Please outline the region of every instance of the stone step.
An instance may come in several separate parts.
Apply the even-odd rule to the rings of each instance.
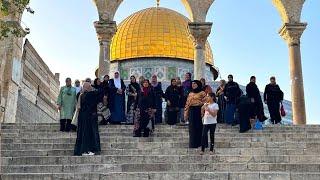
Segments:
[[[76,133],[59,132],[59,124],[49,123],[46,124],[2,124],[1,131],[1,169],[3,174],[0,179],[112,179],[137,179],[141,180],[148,179],[162,179],[166,180],[189,179],[243,179],[247,180],[266,179],[282,179],[307,180],[320,179],[320,126],[268,126],[262,131],[250,131],[246,133],[238,133],[239,128],[226,125],[218,125],[215,138],[216,154],[210,156],[207,149],[205,156],[199,155],[199,149],[188,149],[189,134],[187,126],[157,125],[154,134],[148,138],[132,138],[133,125],[111,125],[99,127],[102,151],[100,155],[85,157],[72,156],[76,137]]]
[[[17,123],[19,124],[13,123],[3,123],[1,124],[3,129],[6,128],[25,127],[48,127],[46,126],[55,127],[59,127],[59,122],[55,123]],[[320,125],[279,125],[281,124],[274,125],[270,124],[265,126],[267,128],[278,128],[297,129],[303,129],[316,128],[320,129]],[[165,124],[157,124],[157,126],[162,127],[181,127],[183,128],[188,126],[186,125],[180,125],[178,124],[173,126]],[[100,126],[103,127],[113,127],[117,128],[122,127],[132,127],[132,125],[123,125],[125,124],[119,125],[114,125],[108,124],[110,125]],[[223,127],[224,129],[228,128],[235,129],[235,127],[230,125],[224,124],[218,124],[218,127]]]
[[[259,171],[293,172],[320,172],[320,163],[253,163],[145,163],[141,164],[137,163],[109,164],[100,164],[96,163],[94,164],[80,164],[72,165],[74,164],[51,165],[17,165],[1,166],[2,172],[5,173],[59,173],[63,172],[66,173],[74,173],[79,172],[83,173],[98,172],[139,172],[142,170],[148,172],[199,172],[232,171]]]
[[[208,180],[237,180],[241,179],[248,180],[319,180],[320,173],[311,172],[307,173],[287,172],[240,172],[236,171],[232,172],[174,172],[145,172],[124,172],[84,173],[4,173],[2,176],[2,180],[44,180],[42,179],[51,180],[71,180],[69,179],[86,180],[96,179],[105,180],[151,180],[149,179],[158,180],[201,180],[199,179]]]
[[[8,128],[1,129],[1,132],[6,133],[31,132],[60,132],[58,127],[54,127],[54,128],[49,126],[45,127],[30,127],[26,126],[26,127],[7,129]],[[273,128],[269,127],[271,128],[264,128],[262,132],[269,132],[269,133],[274,132],[302,132],[319,133],[320,129],[320,128],[302,129],[298,129],[280,128],[282,127],[277,128]],[[160,126],[155,126],[155,130],[161,132],[187,131],[188,131],[188,127],[184,126],[166,127]],[[103,132],[105,131],[112,132],[112,131],[117,132],[124,132],[131,131],[133,130],[133,126],[116,127],[110,126],[112,127],[99,127],[99,130]],[[217,127],[216,132],[229,132],[238,133],[239,129],[239,127],[231,128]],[[251,130],[254,132],[261,132],[260,130]]]
[[[320,152],[320,142],[249,142],[233,141],[229,142],[225,141],[215,141],[215,148],[255,148],[259,147],[264,148],[277,148],[298,149],[319,149]],[[173,148],[188,148],[189,144],[188,141],[172,142],[108,142],[101,142],[101,149],[108,149],[112,148],[119,149],[150,149]],[[2,149],[9,150],[13,150],[18,149],[22,150],[43,149],[69,149],[74,147],[75,142],[70,142],[66,143],[2,143],[1,145]]]
[[[314,143],[318,143],[320,142],[320,138],[294,138],[290,137],[288,138],[260,137],[215,137],[215,142],[243,142],[247,143],[256,142],[264,142],[262,143],[271,142],[277,143],[288,142],[297,142]],[[110,137],[102,136],[104,137],[100,137],[100,141],[103,142],[108,142],[112,143],[117,142],[124,142],[122,143],[129,142],[187,142],[189,141],[189,137],[155,137],[143,138],[114,136],[115,137]],[[21,137],[23,138],[3,138],[2,137],[1,142],[5,144],[8,143],[40,143],[38,144],[45,143],[55,143],[59,144],[64,143],[75,143],[76,138],[74,137],[68,137],[58,138],[54,137],[48,138],[44,138],[40,137],[36,138],[26,138],[28,139]]]
[[[313,149],[309,150],[303,149],[294,149],[272,148],[215,148],[216,154],[227,155],[237,155],[241,156],[246,155],[296,155],[298,156],[303,155],[319,155],[319,149]],[[194,155],[199,154],[199,150],[197,149],[180,148],[172,149],[165,148],[163,149],[105,149],[107,150],[102,149],[101,154],[104,155]],[[9,157],[32,156],[69,156],[73,155],[74,149],[44,149],[22,150],[1,150],[2,157]]]
[[[141,164],[144,163],[194,163],[320,163],[320,155],[310,156],[312,155],[296,156],[292,155],[286,156],[281,155],[277,156],[272,155],[268,156],[245,156],[247,155],[239,156],[235,155],[233,156],[223,155],[219,154],[211,155],[210,156],[208,152],[204,155],[97,155],[92,157],[84,156],[49,156],[45,157],[41,156],[19,157],[1,157],[1,165],[44,165],[73,164],[100,164],[137,163]]]
[[[278,138],[276,137],[283,138],[320,138],[320,132],[318,133],[216,133],[215,136],[218,137],[261,137]],[[58,138],[64,138],[69,137],[76,138],[76,133],[62,133],[58,132],[54,133],[55,132],[37,133],[28,132],[26,133],[8,133],[2,134],[3,139],[4,138],[21,138],[19,137],[28,138],[39,138],[37,137],[45,138],[49,138],[53,137]],[[154,137],[187,137],[190,135],[186,132],[176,132],[172,133],[164,132],[156,132],[151,136]],[[113,133],[114,132],[108,133],[110,132],[101,132],[100,135],[102,137],[132,137],[133,133],[131,132],[125,132],[121,133],[117,132]]]
[[[216,130],[215,133],[220,134],[290,134],[294,133],[303,134],[309,134],[311,133],[320,134],[320,128],[319,130],[313,131],[306,131],[286,130],[273,131],[263,130],[249,130],[248,132],[244,133],[239,133],[239,130]],[[47,134],[45,133],[54,134],[62,133],[65,134],[70,134],[66,132],[65,132],[50,130],[45,131],[27,130],[20,130],[14,129],[16,130],[10,130],[6,129],[1,131],[2,134],[15,134],[19,133],[23,134],[28,133]],[[163,129],[156,129],[155,128],[154,133],[174,133],[172,134],[179,133],[188,133],[188,129],[167,129],[169,130]],[[101,133],[132,133],[134,129],[99,129],[100,134]],[[74,134],[77,132],[71,132],[70,133]]]

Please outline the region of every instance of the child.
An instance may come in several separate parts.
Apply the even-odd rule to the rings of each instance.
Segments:
[[[108,123],[108,121],[111,115],[110,111],[108,107],[108,100],[107,96],[104,96],[103,98],[103,102],[100,102],[97,106],[98,121],[100,125],[107,125]]]
[[[204,142],[208,139],[208,132],[210,129],[210,153],[211,155],[214,154],[214,135],[216,127],[217,121],[217,115],[219,108],[218,104],[216,102],[216,97],[214,93],[209,93],[207,98],[207,102],[202,106],[203,122],[203,126],[201,146],[201,151],[200,155],[202,155],[204,154],[205,146],[207,143],[208,142]]]

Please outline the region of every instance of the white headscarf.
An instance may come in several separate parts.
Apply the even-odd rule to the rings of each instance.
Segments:
[[[83,90],[84,92],[88,92],[92,91],[92,87],[90,83],[89,82],[85,82],[83,85]]]
[[[114,72],[119,74],[119,77],[117,78],[114,77],[114,84],[116,88],[121,89],[121,79],[119,71]]]

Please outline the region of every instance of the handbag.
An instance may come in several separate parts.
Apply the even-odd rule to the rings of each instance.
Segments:
[[[261,121],[257,119],[255,123],[254,128],[256,130],[263,130],[263,126],[261,122],[259,122]]]
[[[75,125],[76,127],[78,124],[78,119],[79,113],[79,109],[76,109],[76,110],[73,116],[71,124]]]
[[[286,116],[286,112],[282,103],[281,101],[280,113],[282,117],[285,117]]]
[[[78,126],[78,118],[80,110],[81,98],[82,94],[80,94],[78,100],[77,104],[76,105],[76,109],[73,116],[71,124],[77,126]]]

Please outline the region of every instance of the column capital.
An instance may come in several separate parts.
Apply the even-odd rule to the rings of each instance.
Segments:
[[[286,41],[287,41],[288,45],[291,46],[296,45],[300,45],[300,39],[305,29],[306,29],[307,23],[285,23],[281,28],[279,31],[280,36]]]
[[[192,22],[188,23],[188,28],[193,40],[195,48],[198,49],[204,49],[207,39],[211,32],[212,23],[210,22],[200,22],[202,23],[196,22]]]
[[[98,39],[101,45],[104,42],[110,42],[112,38],[116,32],[117,30],[117,26],[115,21],[95,21],[94,24],[98,38]]]

